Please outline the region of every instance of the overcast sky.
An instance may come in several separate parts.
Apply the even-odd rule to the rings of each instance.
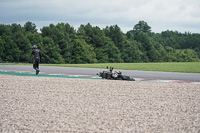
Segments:
[[[159,33],[163,31],[170,30],[182,32],[200,33],[200,0],[0,0],[0,24],[8,24],[17,23],[23,25],[25,22],[30,21],[36,24],[37,28],[42,28],[43,26],[47,26],[52,23],[55,24],[62,22],[67,23],[76,28],[78,28],[81,24],[85,24],[89,23],[93,26],[98,26],[101,28],[117,24],[125,34],[128,31],[133,29],[134,25],[138,23],[141,20],[147,22],[153,32]]]

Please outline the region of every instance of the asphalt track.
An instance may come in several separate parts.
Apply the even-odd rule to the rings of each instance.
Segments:
[[[185,81],[200,82],[200,74],[196,73],[185,73],[167,72],[145,71],[127,70],[116,70],[122,72],[122,74],[129,76],[133,78],[140,78],[150,80],[178,80]],[[72,75],[84,75],[97,76],[96,74],[105,70],[107,69],[86,68],[70,67],[64,67],[46,66],[40,66],[40,72],[44,74],[53,74]],[[25,72],[30,72],[34,73],[35,71],[32,66],[22,65],[0,65],[0,71],[6,71]]]

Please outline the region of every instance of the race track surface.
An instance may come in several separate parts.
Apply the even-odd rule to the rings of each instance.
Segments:
[[[200,74],[194,73],[185,73],[167,72],[162,72],[148,71],[144,71],[126,70],[117,70],[122,72],[122,74],[129,76],[133,78],[140,78],[150,80],[175,80],[200,82]],[[96,76],[96,72],[97,73],[101,72],[107,69],[84,68],[67,67],[63,67],[45,66],[40,66],[41,73],[46,74],[56,74],[79,75],[85,75]],[[11,71],[26,72],[30,72],[34,73],[36,71],[31,67],[33,66],[9,65],[0,65],[0,71]]]

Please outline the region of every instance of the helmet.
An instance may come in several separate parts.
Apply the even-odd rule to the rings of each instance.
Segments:
[[[115,78],[119,77],[118,76],[118,72],[116,71],[114,72],[112,72],[112,76]]]
[[[33,45],[32,49],[37,49],[37,45]]]

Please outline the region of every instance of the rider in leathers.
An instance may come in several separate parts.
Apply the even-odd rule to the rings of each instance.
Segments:
[[[39,65],[41,58],[41,53],[39,49],[38,49],[36,45],[35,44],[32,48],[32,55],[34,55],[33,64],[33,68],[37,71],[39,72],[40,70],[39,69]]]

